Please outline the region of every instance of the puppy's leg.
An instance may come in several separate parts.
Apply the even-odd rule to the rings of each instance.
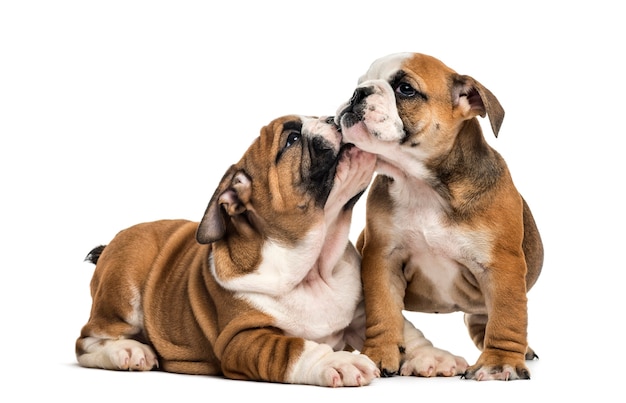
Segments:
[[[137,323],[131,323],[142,316],[135,312],[126,315],[114,306],[108,306],[104,303],[95,301],[96,305],[92,309],[92,314],[88,323],[84,326],[76,343],[76,354],[79,364],[85,367],[99,368],[115,370],[133,370],[146,371],[158,366],[156,354],[150,346],[139,341],[141,337],[141,326]],[[125,322],[124,317],[129,318]]]
[[[363,252],[362,269],[362,275],[366,315],[366,338],[362,352],[372,359],[379,367],[383,376],[393,376],[399,372],[402,356],[405,350],[404,339],[404,324],[405,320],[402,314],[404,307],[404,295],[406,287],[406,281],[402,273],[402,262],[380,252],[384,246],[372,245],[372,241],[368,239],[367,227],[359,239],[357,248]]]
[[[347,351],[333,351],[331,347],[327,345],[306,341],[303,352],[291,370],[288,378],[291,383],[300,383],[334,387],[343,386],[363,386],[369,384],[375,378],[379,376],[380,372],[373,362],[365,355]]]
[[[463,374],[468,367],[467,361],[462,357],[454,355],[444,350],[434,347],[431,342],[426,339],[421,331],[417,329],[407,320],[405,320],[404,331],[405,347],[406,345],[405,361],[401,368],[400,375],[413,375],[426,377],[439,376],[453,376]]]
[[[141,337],[141,326],[137,323],[130,323],[142,316],[131,311],[130,315],[121,312],[113,306],[109,306],[102,302],[96,300],[89,322],[84,326],[76,343],[76,354],[79,364],[85,367],[99,368],[115,370],[136,370],[143,371],[150,370],[158,365],[157,357],[151,347],[137,340]],[[123,317],[129,318],[124,322]]]
[[[484,346],[485,328],[488,320],[487,315],[471,314],[464,314],[464,320],[472,340],[478,349],[482,351]],[[538,358],[537,354],[534,351],[529,345],[526,350],[525,357],[526,360],[533,360]]]
[[[470,337],[478,349],[482,351],[484,347],[485,330],[487,323],[488,319],[487,315],[477,314],[467,314],[467,312],[464,316],[464,321],[469,333]]]
[[[499,262],[499,266],[491,266],[479,280],[481,289],[485,290],[487,312],[486,316],[467,317],[467,323],[474,342],[480,349],[482,343],[482,352],[475,364],[468,368],[464,376],[466,379],[485,380],[503,380],[530,379],[530,373],[525,364],[525,360],[528,349],[526,336],[527,330],[527,304],[525,275],[526,271],[524,257],[506,253],[504,247],[495,247],[496,252],[493,261]],[[481,334],[485,335],[481,342]]]
[[[93,301],[90,318],[86,325],[82,328],[80,337],[76,340],[76,356],[79,364],[85,367],[99,368],[115,370],[135,370],[146,371],[158,366],[157,356],[151,347],[140,341],[143,337],[143,315],[139,287],[131,285],[138,282],[130,275],[138,270],[131,270],[131,266],[125,265],[124,259],[116,259],[108,260],[104,255],[98,263],[91,285]],[[114,252],[114,246],[108,245],[107,252]]]
[[[255,380],[334,387],[347,386],[361,386],[369,384],[372,380],[380,375],[378,368],[366,355],[345,351],[334,351],[330,345],[318,343],[298,337],[287,337],[280,330],[269,327],[262,328],[242,329],[235,324],[231,324],[222,333],[216,343],[216,352],[221,358],[222,368],[227,378]]]

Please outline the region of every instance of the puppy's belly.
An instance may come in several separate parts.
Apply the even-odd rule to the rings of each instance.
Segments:
[[[489,245],[489,236],[475,229],[464,229],[458,226],[447,224],[437,196],[426,191],[424,187],[417,187],[423,191],[395,199],[403,201],[392,216],[392,222],[403,223],[391,237],[391,244],[398,245],[395,250],[401,255],[394,257],[403,262],[402,272],[407,282],[405,297],[405,309],[421,312],[450,312],[461,311],[469,313],[486,313],[484,298],[475,277],[475,273],[481,273],[484,269],[480,262],[488,261],[488,249],[479,245]]]
[[[404,269],[404,275],[407,282],[407,287],[404,301],[406,310],[431,313],[448,313],[458,311],[470,313],[486,313],[484,298],[473,275],[468,268],[456,261],[446,256],[422,250],[412,256]]]

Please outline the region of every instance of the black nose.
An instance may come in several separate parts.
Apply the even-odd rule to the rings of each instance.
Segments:
[[[325,123],[329,124],[333,124],[334,126],[335,122],[335,117],[333,116],[329,116],[331,117],[327,117]]]
[[[354,107],[360,104],[365,98],[373,93],[373,91],[371,87],[358,87],[354,92],[350,100],[350,107]]]

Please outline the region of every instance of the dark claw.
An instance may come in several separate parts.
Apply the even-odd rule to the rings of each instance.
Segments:
[[[525,360],[531,361],[537,359],[539,359],[539,357],[536,353],[532,352],[533,353],[526,353],[525,356]]]
[[[530,380],[530,373],[525,369],[521,370],[521,373],[518,373],[520,379]]]

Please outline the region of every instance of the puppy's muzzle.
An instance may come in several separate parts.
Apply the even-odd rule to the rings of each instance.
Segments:
[[[338,123],[345,128],[349,128],[361,121],[363,117],[366,103],[366,98],[374,92],[372,86],[366,86],[364,87],[358,87],[354,92],[351,98],[344,108],[338,115]]]
[[[371,87],[358,87],[354,92],[349,102],[350,107],[354,108],[359,105],[361,105],[365,98],[373,93],[373,91]]]

